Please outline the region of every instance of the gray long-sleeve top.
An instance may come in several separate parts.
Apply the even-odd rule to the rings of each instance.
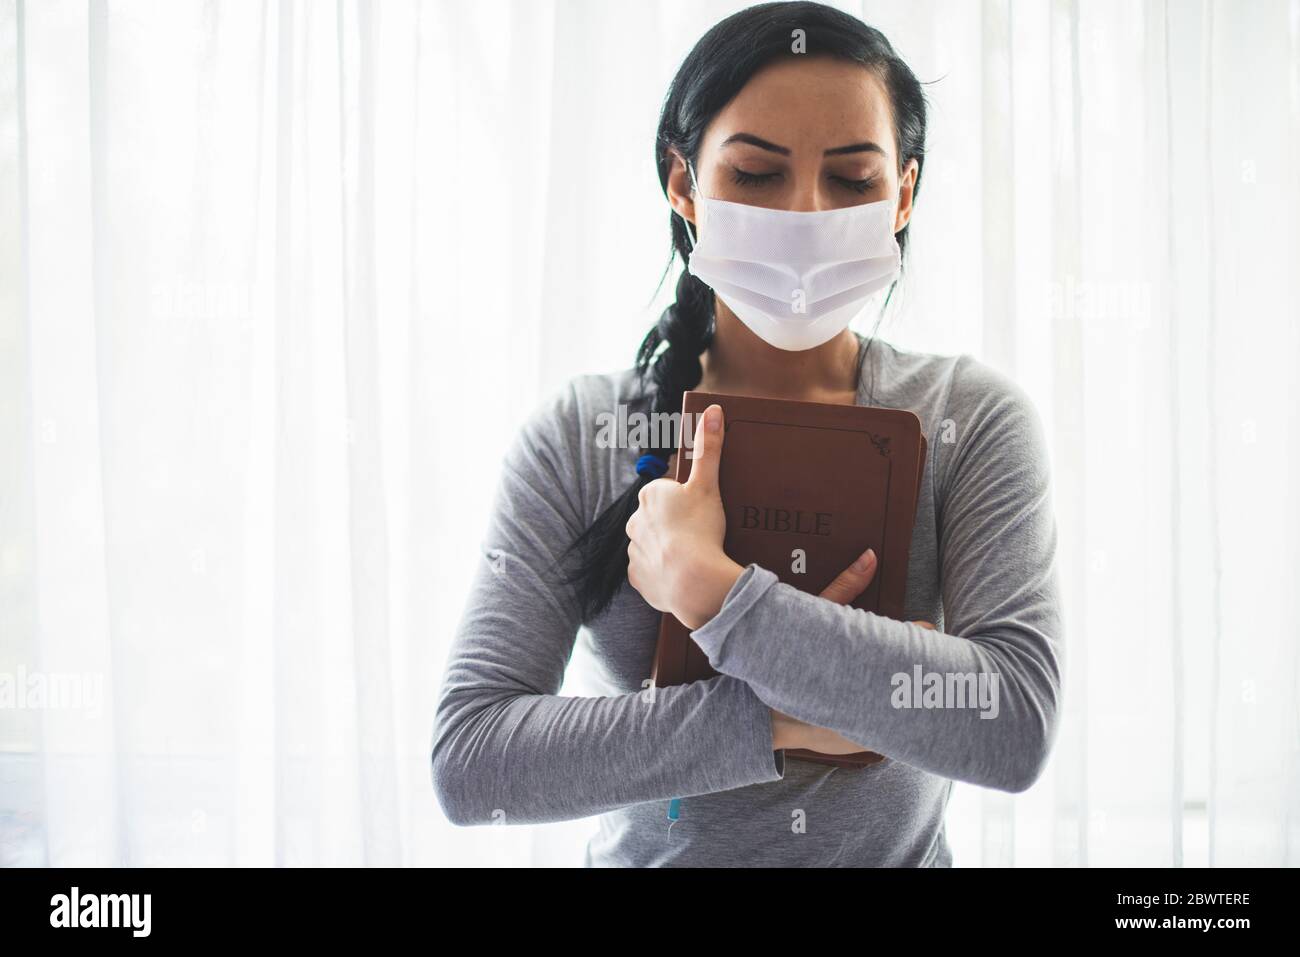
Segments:
[[[557,575],[564,547],[633,481],[638,448],[605,448],[602,413],[649,412],[649,400],[632,371],[577,377],[533,411],[506,457],[472,589],[448,658],[434,727],[431,775],[446,817],[458,825],[542,823],[600,815],[599,830],[586,849],[588,866],[874,865],[948,866],[952,862],[943,816],[954,779],[1015,793],[1039,778],[1056,735],[1064,655],[1048,452],[1040,417],[1018,384],[970,355],[944,356],[900,350],[877,338],[864,355],[857,402],[915,411],[930,443],[908,570],[907,620],[892,620],[801,592],[757,565],[747,566],[714,619],[692,634],[721,676],[681,686],[648,688],[660,616],[625,582],[609,608],[586,625],[603,696],[558,696],[582,620],[572,591]],[[770,708],[830,729],[887,757],[864,769],[832,768],[773,752]],[[671,798],[683,798],[675,824],[667,816]]]

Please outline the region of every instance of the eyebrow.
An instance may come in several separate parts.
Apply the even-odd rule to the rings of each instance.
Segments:
[[[784,156],[792,155],[790,149],[767,141],[751,134],[741,132],[728,137],[721,145],[726,146],[734,142],[745,143]],[[824,151],[824,156],[834,156],[865,152],[876,152],[883,156],[887,155],[884,149],[874,142],[870,141],[833,148]]]

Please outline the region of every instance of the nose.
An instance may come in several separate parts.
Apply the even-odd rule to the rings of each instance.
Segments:
[[[816,170],[800,169],[794,172],[793,177],[794,181],[788,209],[792,211],[820,211],[830,207],[826,205],[826,198],[820,193],[820,178]]]

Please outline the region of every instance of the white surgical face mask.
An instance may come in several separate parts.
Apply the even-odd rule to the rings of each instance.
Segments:
[[[771,209],[707,198],[700,192],[693,168],[687,164],[695,190],[695,206],[701,233],[698,242],[691,236],[692,251],[687,264],[688,271],[712,288],[746,326],[772,346],[794,352],[818,347],[840,333],[862,312],[871,296],[898,276],[901,257],[894,231],[895,201],[891,199],[833,210],[804,212]]]

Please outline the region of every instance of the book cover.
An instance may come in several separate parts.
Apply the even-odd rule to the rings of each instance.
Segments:
[[[682,439],[676,462],[676,481],[685,481],[690,473],[694,429],[700,413],[717,402],[724,411],[724,440],[719,469],[719,486],[726,517],[725,553],[740,565],[754,563],[774,572],[782,582],[816,595],[870,546],[877,553],[878,567],[870,585],[851,605],[900,620],[904,612],[911,541],[927,447],[917,415],[905,410],[686,391],[683,402]],[[718,675],[687,629],[672,614],[664,614],[651,677],[657,687],[688,683]],[[883,759],[870,750],[844,755],[826,755],[804,749],[786,749],[787,757],[846,767],[863,767]]]

